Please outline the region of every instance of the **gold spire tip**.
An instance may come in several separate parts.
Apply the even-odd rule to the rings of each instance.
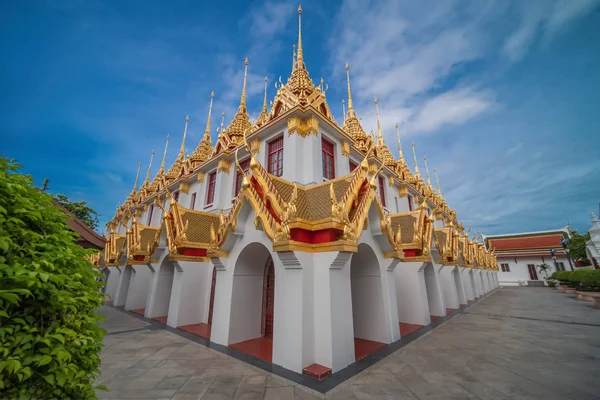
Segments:
[[[302,12],[302,7],[300,4],[298,7],[297,13],[298,11],[298,14],[301,14]]]
[[[210,94],[211,98],[214,98],[214,91],[215,90],[211,91],[211,96]]]
[[[350,67],[348,62],[346,62],[345,69],[348,70],[349,70]]]

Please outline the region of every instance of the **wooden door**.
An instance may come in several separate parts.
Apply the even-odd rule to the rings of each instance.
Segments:
[[[274,296],[275,282],[274,263],[270,255],[266,263],[264,271],[263,288],[262,327],[261,331],[263,336],[272,339],[273,335],[274,307]]]
[[[210,297],[209,309],[208,324],[211,325],[212,323],[213,312],[214,304],[215,288],[216,284],[216,268],[213,267],[212,278]]]
[[[538,280],[537,272],[535,268],[535,265],[531,264],[528,264],[528,268],[530,277],[530,280]]]

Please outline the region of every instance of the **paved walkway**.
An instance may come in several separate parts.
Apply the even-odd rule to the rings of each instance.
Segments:
[[[600,399],[600,310],[591,309],[588,305],[546,288],[505,288],[490,297],[323,395],[169,332],[115,309],[104,306],[100,312],[108,317],[105,327],[110,334],[106,336],[100,383],[108,386],[109,392],[98,392],[100,398],[125,399],[430,399]]]

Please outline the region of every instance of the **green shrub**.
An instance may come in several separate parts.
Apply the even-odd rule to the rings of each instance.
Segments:
[[[557,271],[553,272],[549,278],[550,279],[554,279],[556,280],[558,275],[560,271]]]
[[[568,282],[569,280],[569,278],[570,274],[574,271],[561,271],[559,272],[558,273],[556,279],[560,281],[561,283],[564,282]]]
[[[568,276],[567,280],[573,284],[578,284],[581,282],[582,278],[586,276],[588,274],[594,270],[575,270],[577,271],[572,271],[570,275]]]
[[[589,273],[585,274],[581,281],[581,284],[587,288],[591,289],[593,291],[600,291],[600,270],[589,270]]]
[[[19,173],[20,166],[13,161],[0,157],[0,399],[88,399],[96,397],[92,385],[99,374],[100,354],[104,332],[98,325],[100,318],[95,312],[103,302],[103,295],[99,293],[101,284],[98,271],[84,258],[91,252],[76,245],[75,234],[65,224],[66,216],[51,202],[51,195],[35,189],[32,178]]]
[[[548,286],[551,287],[556,287],[556,280],[553,280],[549,279],[548,281],[547,279]]]

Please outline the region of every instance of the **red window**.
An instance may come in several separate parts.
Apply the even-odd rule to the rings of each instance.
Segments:
[[[197,193],[193,193],[191,197],[190,208],[190,209],[194,210],[195,208],[196,197]]]
[[[351,160],[349,160],[349,167],[351,173],[353,171],[359,166]]]
[[[147,225],[150,226],[152,222],[152,218],[154,209],[154,205],[152,203],[149,207],[149,209],[148,220]]]
[[[332,179],[335,177],[334,156],[334,145],[330,142],[323,138],[322,141],[322,154],[323,176],[326,179]]]
[[[412,211],[413,209],[413,201],[412,196],[409,195],[407,196],[408,200],[409,211]]]
[[[384,181],[385,181],[383,176],[379,176],[378,179],[379,189],[379,193],[381,201],[383,206],[386,207],[385,196],[385,186]]]
[[[283,136],[278,137],[280,138],[275,139],[268,143],[268,172],[276,176],[282,176],[283,168]]]
[[[215,190],[216,184],[216,171],[213,172],[209,174],[208,183],[207,197],[206,202],[206,206],[211,206],[214,201]]]
[[[236,196],[239,193],[243,179],[243,177],[242,173],[238,170],[236,178],[236,185],[235,192]],[[245,175],[247,175],[249,171],[250,160],[249,158],[240,163],[240,166],[243,171]]]

